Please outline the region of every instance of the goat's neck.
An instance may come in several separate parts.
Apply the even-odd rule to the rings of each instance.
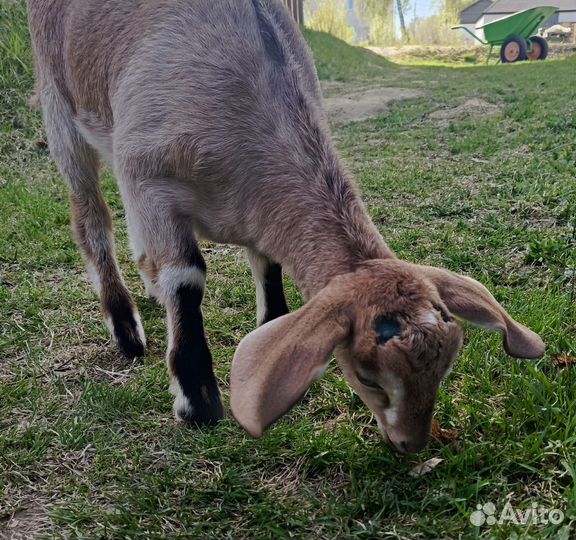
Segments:
[[[288,271],[307,300],[328,284],[330,280],[336,276],[354,271],[361,262],[373,259],[395,258],[394,253],[387,245],[370,219],[359,197],[350,181],[344,177],[341,182],[320,205],[313,201],[306,209],[306,201],[298,209],[298,219],[291,217],[284,223],[277,223],[274,247],[267,252]]]

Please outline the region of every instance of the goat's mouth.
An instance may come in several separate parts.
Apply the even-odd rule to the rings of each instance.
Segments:
[[[428,442],[427,440],[421,442],[417,442],[406,440],[398,442],[391,439],[383,423],[379,420],[377,420],[377,424],[384,442],[394,450],[399,453],[402,454],[416,453],[421,451],[427,446]]]

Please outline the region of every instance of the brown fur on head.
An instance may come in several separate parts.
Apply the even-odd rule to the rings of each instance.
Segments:
[[[239,345],[233,361],[231,380],[231,405],[233,414],[249,433],[259,437],[265,428],[290,408],[304,393],[312,382],[324,369],[333,350],[347,380],[374,413],[384,436],[396,449],[403,452],[418,451],[428,443],[434,404],[441,381],[448,371],[462,343],[462,329],[452,314],[478,325],[500,330],[503,334],[506,350],[511,355],[531,358],[543,355],[544,345],[538,336],[512,319],[480,283],[444,270],[410,264],[394,259],[368,261],[361,264],[355,272],[336,277],[301,309],[265,325],[248,335]]]
[[[354,281],[358,288],[355,296],[357,309],[353,319],[351,341],[336,348],[337,360],[347,380],[373,412],[384,437],[400,451],[417,451],[428,443],[434,406],[439,386],[450,367],[462,344],[462,328],[448,312],[434,287],[405,263],[377,261],[367,264]]]

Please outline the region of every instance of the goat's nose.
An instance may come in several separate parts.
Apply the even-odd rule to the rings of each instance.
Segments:
[[[404,441],[392,441],[393,446],[395,449],[397,451],[404,454],[409,453],[407,441],[402,440]]]
[[[425,448],[427,443],[426,441],[422,442],[416,441],[403,440],[399,441],[393,441],[392,443],[395,449],[399,452],[404,454],[411,453],[415,453],[419,452]]]

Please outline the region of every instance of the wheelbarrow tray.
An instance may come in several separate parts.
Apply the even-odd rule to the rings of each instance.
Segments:
[[[498,19],[485,24],[476,29],[483,29],[485,41],[489,44],[495,46],[502,45],[507,38],[514,35],[519,35],[526,39],[533,35],[543,22],[553,15],[557,11],[558,7],[546,6],[527,9]]]

